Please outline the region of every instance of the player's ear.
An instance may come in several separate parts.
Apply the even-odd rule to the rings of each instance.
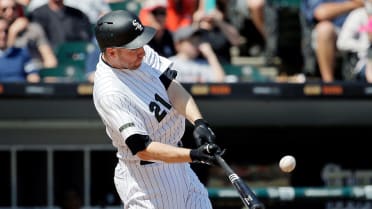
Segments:
[[[114,48],[106,48],[105,51],[108,56],[112,57],[116,55],[116,49]]]

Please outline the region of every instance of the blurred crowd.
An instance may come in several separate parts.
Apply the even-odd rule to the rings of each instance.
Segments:
[[[179,74],[178,79],[185,83],[208,82],[240,82],[239,76],[232,78],[226,70],[228,66],[237,65],[232,57],[242,55],[264,57],[264,65],[280,67],[274,60],[280,57],[279,42],[291,43],[295,40],[280,40],[284,32],[294,34],[300,37],[301,64],[295,72],[286,71],[285,65],[278,76],[295,76],[297,82],[305,82],[315,80],[326,83],[340,81],[372,82],[372,48],[370,44],[372,40],[372,0],[294,0],[300,28],[283,32],[283,21],[281,13],[286,4],[293,2],[292,0],[89,0],[0,0],[0,82],[94,82],[94,73],[100,54],[93,32],[94,25],[100,16],[114,9],[132,9],[139,17],[142,24],[156,28],[157,33],[154,39],[149,43],[159,54],[172,60]],[[259,48],[258,52],[249,54],[244,52],[247,43]],[[252,30],[246,30],[250,25],[260,38],[261,42],[256,44],[251,39]],[[277,83],[290,80],[278,79]],[[76,43],[74,48],[67,43]],[[234,49],[238,49],[238,54],[234,53]],[[293,55],[297,55],[297,51],[292,51]],[[291,59],[298,59],[290,54]],[[247,26],[246,21],[252,24]]]

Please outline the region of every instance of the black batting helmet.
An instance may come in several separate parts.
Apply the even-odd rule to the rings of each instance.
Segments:
[[[101,17],[97,22],[95,26],[95,35],[99,46],[101,51],[103,51],[109,47],[116,47],[132,49],[140,48],[149,42],[154,36],[156,32],[154,28],[143,26],[138,17],[132,13],[124,10],[116,10],[108,13]]]

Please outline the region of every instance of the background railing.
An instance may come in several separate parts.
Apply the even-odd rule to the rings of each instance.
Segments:
[[[253,189],[256,194],[259,198],[274,200],[287,201],[291,201],[304,199],[309,200],[330,200],[343,199],[366,200],[372,200],[372,185],[365,185],[363,186],[358,186],[352,187],[348,186],[344,187],[276,187],[254,188]],[[235,189],[231,188],[208,188],[209,195],[214,198],[239,198],[238,194]]]

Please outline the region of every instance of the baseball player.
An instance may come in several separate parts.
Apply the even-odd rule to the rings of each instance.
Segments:
[[[220,148],[214,144],[215,136],[209,125],[203,118],[192,96],[175,80],[176,71],[172,69],[172,63],[167,59],[160,56],[151,48],[147,44],[154,36],[156,32],[153,28],[143,26],[137,16],[126,11],[118,10],[106,14],[99,19],[95,27],[95,33],[101,52],[100,59],[97,65],[94,82],[93,98],[96,109],[106,127],[106,131],[117,151],[118,164],[115,169],[114,181],[118,193],[124,204],[124,208],[169,209],[212,209],[207,190],[190,167],[189,162],[213,163],[215,153],[220,154]],[[180,142],[185,130],[185,123],[186,119],[195,125],[193,133],[198,147],[194,149],[182,148]]]

